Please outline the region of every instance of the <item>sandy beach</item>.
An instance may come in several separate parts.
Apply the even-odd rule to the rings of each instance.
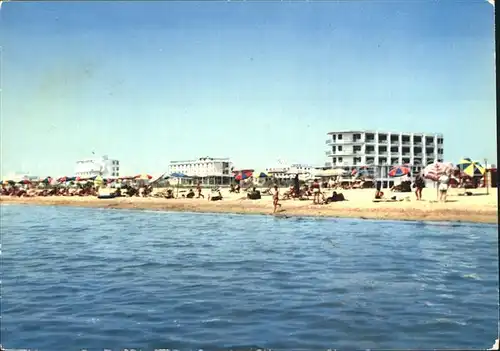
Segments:
[[[388,202],[377,203],[372,201],[374,189],[358,189],[342,191],[348,201],[319,205],[313,205],[311,200],[281,200],[282,210],[276,215],[283,216],[303,216],[336,217],[372,219],[469,222],[498,224],[497,189],[490,189],[488,196],[485,189],[473,190],[473,196],[463,196],[463,189],[450,189],[447,203],[441,203],[435,202],[436,194],[434,189],[424,189],[424,201],[416,201],[414,193],[392,193],[388,196],[396,195],[400,198],[410,197],[410,201]],[[1,197],[0,202],[4,204],[11,204],[72,206],[123,209],[217,213],[258,214],[271,215],[273,209],[271,196],[264,196],[259,200],[246,200],[246,193],[230,194],[225,189],[222,193],[224,200],[212,202],[205,199],[167,199],[157,198],[123,197],[111,199],[99,199],[95,197],[68,197],[60,196],[27,198]]]

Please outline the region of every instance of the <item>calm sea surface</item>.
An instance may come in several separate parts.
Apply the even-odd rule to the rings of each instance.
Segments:
[[[274,217],[150,212],[55,207],[1,206],[2,257],[2,344],[8,348],[36,348],[43,351],[88,349],[92,350],[134,348],[145,350],[168,347],[184,350],[258,346],[276,349],[379,348],[484,348],[492,345],[496,337],[498,313],[497,226],[321,219],[278,219]]]

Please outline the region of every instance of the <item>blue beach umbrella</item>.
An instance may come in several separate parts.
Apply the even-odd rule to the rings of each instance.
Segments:
[[[174,178],[184,178],[188,177],[188,176],[182,173],[173,172],[175,173],[171,173],[169,177]]]
[[[172,178],[176,178],[178,179],[177,190],[177,195],[176,195],[178,198],[179,186],[181,178],[188,178],[188,176],[182,173],[174,172],[175,173],[171,173],[169,177]]]

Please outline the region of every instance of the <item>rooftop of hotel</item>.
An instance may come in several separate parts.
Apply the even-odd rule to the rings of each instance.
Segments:
[[[409,132],[393,131],[389,131],[367,130],[338,130],[340,131],[336,131],[328,132],[327,135],[337,134],[352,133],[357,133],[362,134],[366,133],[381,134],[401,134],[405,135],[430,136],[435,136],[442,137],[443,135],[442,133],[438,133],[434,132],[433,133],[427,132]]]

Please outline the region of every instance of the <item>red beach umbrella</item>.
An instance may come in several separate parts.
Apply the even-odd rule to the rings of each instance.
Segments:
[[[140,174],[136,176],[135,175],[134,179],[145,180],[149,180],[153,178],[151,175],[147,174]]]
[[[235,180],[240,181],[251,177],[253,173],[250,171],[244,171],[239,173],[235,176]]]
[[[410,173],[410,169],[406,167],[402,166],[397,166],[393,168],[392,168],[388,174],[391,177],[398,177],[409,174]]]

